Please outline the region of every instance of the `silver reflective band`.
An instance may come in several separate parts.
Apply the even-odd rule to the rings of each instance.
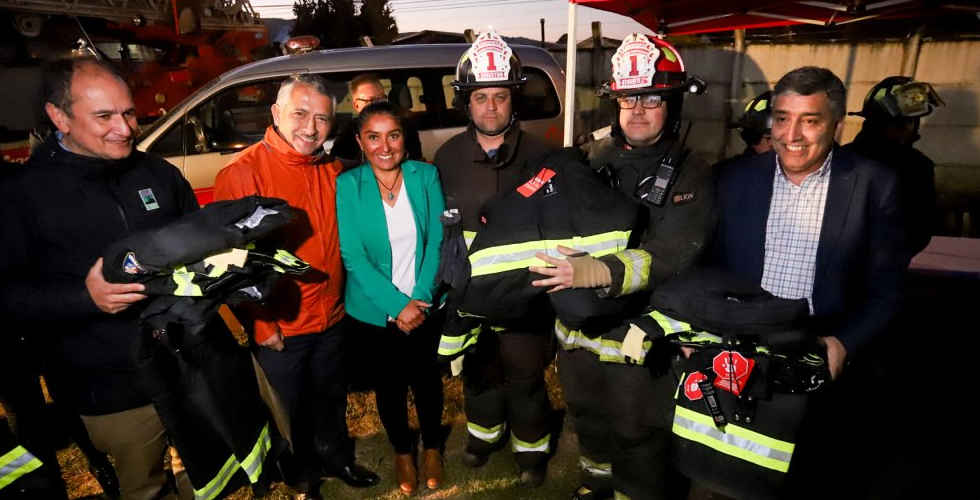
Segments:
[[[591,460],[584,456],[580,456],[579,461],[579,468],[591,476],[600,477],[612,477],[612,466],[608,463],[598,463]]]

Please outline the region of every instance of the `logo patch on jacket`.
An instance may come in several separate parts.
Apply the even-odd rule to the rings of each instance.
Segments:
[[[142,274],[144,270],[138,261],[136,257],[134,252],[130,251],[125,255],[122,266],[123,266],[123,271],[128,274]]]
[[[695,192],[687,192],[685,193],[675,193],[672,198],[674,205],[681,205],[689,203],[695,200]]]
[[[138,191],[139,196],[146,210],[149,211],[155,210],[159,208],[159,205],[151,188],[146,188]]]
[[[550,180],[557,174],[546,167],[544,167],[532,178],[522,185],[517,188],[517,191],[526,198],[530,197],[540,189],[545,186],[546,183],[550,184]]]

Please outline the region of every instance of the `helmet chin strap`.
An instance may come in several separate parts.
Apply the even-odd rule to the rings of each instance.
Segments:
[[[496,131],[486,131],[477,125],[475,121],[470,120],[476,130],[481,134],[485,136],[492,137],[498,136],[507,132],[511,127],[514,123],[516,119],[516,113],[512,113],[509,122],[505,126],[500,129]]]

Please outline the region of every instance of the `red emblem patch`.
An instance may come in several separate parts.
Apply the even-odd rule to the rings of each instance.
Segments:
[[[701,399],[703,395],[698,384],[702,381],[706,380],[707,376],[700,372],[693,372],[685,378],[683,387],[685,396],[691,401],[695,401]]]
[[[540,170],[535,176],[522,185],[517,188],[517,191],[526,198],[530,197],[541,188],[552,178],[557,174],[546,167]]]
[[[718,388],[728,391],[738,396],[746,384],[749,376],[755,364],[755,361],[746,357],[737,351],[723,351],[713,358],[712,368],[716,376],[713,385]]]

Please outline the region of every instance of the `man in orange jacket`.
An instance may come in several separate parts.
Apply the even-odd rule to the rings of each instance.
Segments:
[[[315,269],[315,276],[302,282],[287,280],[271,294],[266,308],[255,312],[253,332],[257,359],[280,398],[290,422],[291,441],[301,482],[307,479],[309,493],[317,499],[321,474],[339,477],[353,487],[365,487],[378,484],[378,475],[354,463],[353,443],[346,427],[346,384],[343,367],[345,329],[343,296],[344,270],[340,256],[335,205],[336,179],[342,168],[340,161],[325,157],[322,148],[333,123],[335,104],[321,78],[310,75],[293,75],[282,84],[272,111],[274,125],[268,128],[262,141],[248,148],[235,160],[219,172],[215,186],[215,200],[234,199],[254,194],[283,199],[306,214],[305,219],[285,229],[281,246],[291,250]]]

